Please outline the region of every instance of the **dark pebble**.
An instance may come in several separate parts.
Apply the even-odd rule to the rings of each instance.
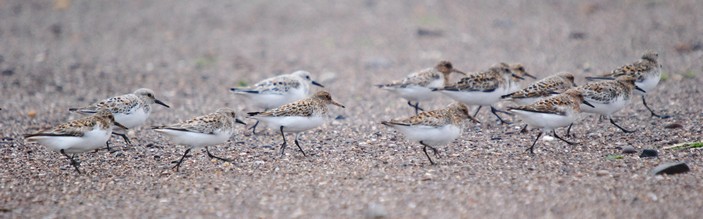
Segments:
[[[630,145],[626,146],[623,146],[622,149],[622,153],[628,154],[635,153],[638,151],[632,146],[628,146]]]
[[[658,151],[654,149],[644,149],[640,155],[640,158],[653,157],[657,157],[658,155]]]
[[[2,71],[2,75],[6,76],[10,76],[14,74],[14,72],[15,74],[14,69],[7,69]]]
[[[436,30],[432,30],[420,28],[417,31],[417,36],[426,37],[438,37],[443,35],[442,31]]]
[[[345,120],[346,118],[346,117],[342,115],[337,115],[339,116],[335,117],[335,120]]]
[[[675,129],[682,128],[684,127],[680,124],[676,123],[672,123],[667,125],[666,124],[665,128],[670,129]]]
[[[569,35],[569,39],[575,39],[579,40],[587,38],[586,37],[586,33],[582,32],[571,32]]]
[[[691,171],[690,170],[689,166],[684,162],[671,162],[673,163],[668,163],[662,164],[656,167],[652,170],[653,174],[657,175],[662,174],[676,174],[683,173]]]

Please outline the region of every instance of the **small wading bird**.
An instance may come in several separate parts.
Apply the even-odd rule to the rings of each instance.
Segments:
[[[508,114],[510,113],[496,109],[493,105],[501,100],[501,96],[505,95],[513,88],[514,78],[524,79],[514,73],[504,64],[500,64],[490,68],[486,71],[468,74],[468,75],[455,84],[445,86],[442,88],[433,89],[433,91],[438,91],[457,101],[467,105],[478,105],[479,107],[473,115],[475,118],[482,106],[490,106],[492,114],[496,116],[501,123],[510,124],[501,118],[496,112]]]
[[[512,107],[508,107],[508,111],[515,113],[525,121],[530,127],[543,129],[537,136],[533,143],[527,150],[529,150],[531,154],[535,154],[533,150],[536,143],[544,132],[552,132],[555,137],[571,145],[576,144],[575,142],[571,142],[564,139],[557,135],[555,129],[560,127],[564,127],[569,125],[575,121],[578,115],[581,110],[580,106],[582,103],[590,107],[594,106],[583,99],[584,98],[580,91],[571,88],[564,93],[538,100],[534,103],[527,105]]]
[[[164,134],[170,137],[173,142],[180,144],[189,146],[183,155],[174,167],[178,172],[180,166],[187,155],[192,149],[200,147],[205,147],[208,156],[228,163],[232,160],[215,156],[210,153],[208,146],[220,144],[227,142],[235,132],[235,123],[246,124],[238,119],[236,112],[232,109],[228,108],[222,108],[213,113],[192,118],[186,121],[169,125],[151,127],[156,131]]]
[[[310,84],[321,87],[325,87],[311,78],[311,73],[306,71],[297,71],[290,74],[281,75],[265,79],[250,87],[244,88],[231,88],[230,90],[235,94],[249,99],[255,106],[265,110],[267,110],[305,98],[309,95],[310,89]],[[254,134],[256,134],[256,128],[260,122],[257,121],[251,129]]]
[[[435,146],[445,145],[459,137],[462,133],[461,124],[464,120],[469,119],[477,123],[480,123],[470,115],[467,107],[463,104],[457,102],[451,104],[445,108],[437,110],[424,112],[408,118],[396,119],[381,122],[383,124],[396,129],[402,133],[409,140],[419,142],[423,147],[423,151],[432,165],[436,164],[427,153],[427,148],[430,148],[434,153],[438,157],[438,151]]]
[[[272,109],[262,112],[252,112],[248,113],[252,118],[265,124],[270,128],[275,130],[279,130],[283,140],[281,147],[281,156],[285,155],[285,150],[287,143],[284,132],[292,133],[296,133],[295,140],[296,145],[305,157],[306,155],[299,143],[299,135],[304,131],[315,128],[323,124],[329,118],[327,105],[332,104],[344,108],[342,104],[338,103],[332,99],[331,95],[326,91],[319,91],[310,97]]]
[[[602,80],[604,79],[611,80],[623,75],[629,75],[637,79],[635,85],[642,90],[635,90],[634,93],[641,96],[642,101],[644,105],[650,112],[651,116],[664,119],[672,117],[668,115],[660,115],[654,112],[647,104],[645,97],[646,93],[653,91],[659,83],[661,76],[661,65],[658,61],[658,53],[651,51],[647,51],[641,58],[641,60],[635,62],[618,68],[604,75],[593,77],[586,77],[587,80]]]
[[[426,101],[432,99],[434,96],[432,89],[437,88],[441,88],[449,84],[449,74],[456,73],[466,75],[464,72],[454,69],[452,64],[447,61],[440,61],[435,67],[422,70],[408,75],[402,80],[385,84],[375,85],[378,87],[396,94],[407,100],[408,100],[408,105],[414,108],[417,115],[420,111],[424,111],[419,105],[419,101]]]
[[[76,172],[81,173],[79,169],[79,163],[76,159],[76,154],[95,150],[105,146],[112,133],[113,125],[126,129],[126,127],[115,121],[113,114],[109,110],[103,109],[90,116],[67,122],[53,128],[41,131],[37,133],[25,135],[26,142],[36,142],[46,146],[50,149],[63,155],[70,161],[70,164],[74,167]]]
[[[643,90],[635,85],[636,78],[628,75],[623,75],[613,80],[592,82],[575,88],[583,94],[585,100],[594,106],[592,107],[581,107],[583,112],[598,114],[605,117],[614,125],[625,133],[631,133],[635,131],[628,130],[615,123],[611,116],[614,113],[622,109],[631,102],[634,89],[644,93],[646,93]]]
[[[130,129],[142,125],[150,115],[151,111],[151,104],[159,104],[165,107],[170,108],[167,104],[155,98],[154,92],[150,89],[144,88],[140,88],[130,94],[112,97],[98,102],[89,106],[77,108],[69,108],[69,111],[84,114],[93,114],[103,109],[106,109],[113,113],[115,121]],[[122,137],[126,143],[131,144],[129,138],[123,133],[113,132],[113,135],[117,135]],[[110,151],[109,143],[107,147]]]

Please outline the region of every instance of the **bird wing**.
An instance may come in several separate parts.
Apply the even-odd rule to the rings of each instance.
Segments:
[[[461,79],[456,84],[445,86],[444,90],[463,91],[472,91],[491,92],[499,87],[499,79],[493,76],[487,74],[475,73],[476,74],[471,74]]]
[[[92,114],[96,113],[101,109],[107,109],[113,112],[117,112],[121,109],[131,109],[138,104],[139,104],[139,100],[137,96],[132,94],[126,94],[128,95],[123,95],[109,98],[98,102],[89,106],[78,108],[70,108],[69,110],[84,114]],[[128,112],[123,112],[128,114],[132,111]]]

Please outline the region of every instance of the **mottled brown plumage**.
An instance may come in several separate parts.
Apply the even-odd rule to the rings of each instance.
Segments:
[[[566,90],[576,86],[574,82],[574,77],[572,73],[566,72],[562,72],[557,74],[547,77],[531,84],[527,87],[523,89],[504,96],[501,98],[509,98],[513,100],[519,99],[544,97],[549,96],[555,93],[560,93],[566,91]]]
[[[344,106],[334,101],[328,91],[319,91],[310,97],[291,103],[283,105],[277,108],[258,113],[249,113],[252,115],[267,117],[274,117],[295,116],[308,117],[313,116],[326,115],[328,112],[327,104],[333,104],[344,108]]]

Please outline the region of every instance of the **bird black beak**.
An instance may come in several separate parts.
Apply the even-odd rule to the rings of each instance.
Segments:
[[[595,108],[595,106],[594,106],[590,103],[584,100],[583,102],[582,100],[582,103],[593,108]]]
[[[118,127],[122,128],[123,129],[128,129],[128,128],[121,124],[117,122],[114,122],[113,124]]]
[[[163,102],[157,99],[153,100],[155,101],[155,103],[159,104],[168,108],[170,108],[170,106],[169,106]]]
[[[646,91],[637,86],[635,86],[635,89],[643,93],[646,93]]]
[[[524,80],[524,77],[519,76],[515,74],[512,74],[512,77],[522,80]]]
[[[525,76],[526,76],[533,79],[538,79],[536,77],[532,75],[525,72],[524,75]]]
[[[239,119],[235,119],[235,122],[238,123],[245,125],[246,125],[246,123]]]
[[[312,84],[317,86],[322,87],[324,88],[325,87],[321,84],[315,81],[311,81]]]
[[[463,71],[455,70],[453,68],[452,72],[464,75],[466,75],[466,73],[462,72]]]

